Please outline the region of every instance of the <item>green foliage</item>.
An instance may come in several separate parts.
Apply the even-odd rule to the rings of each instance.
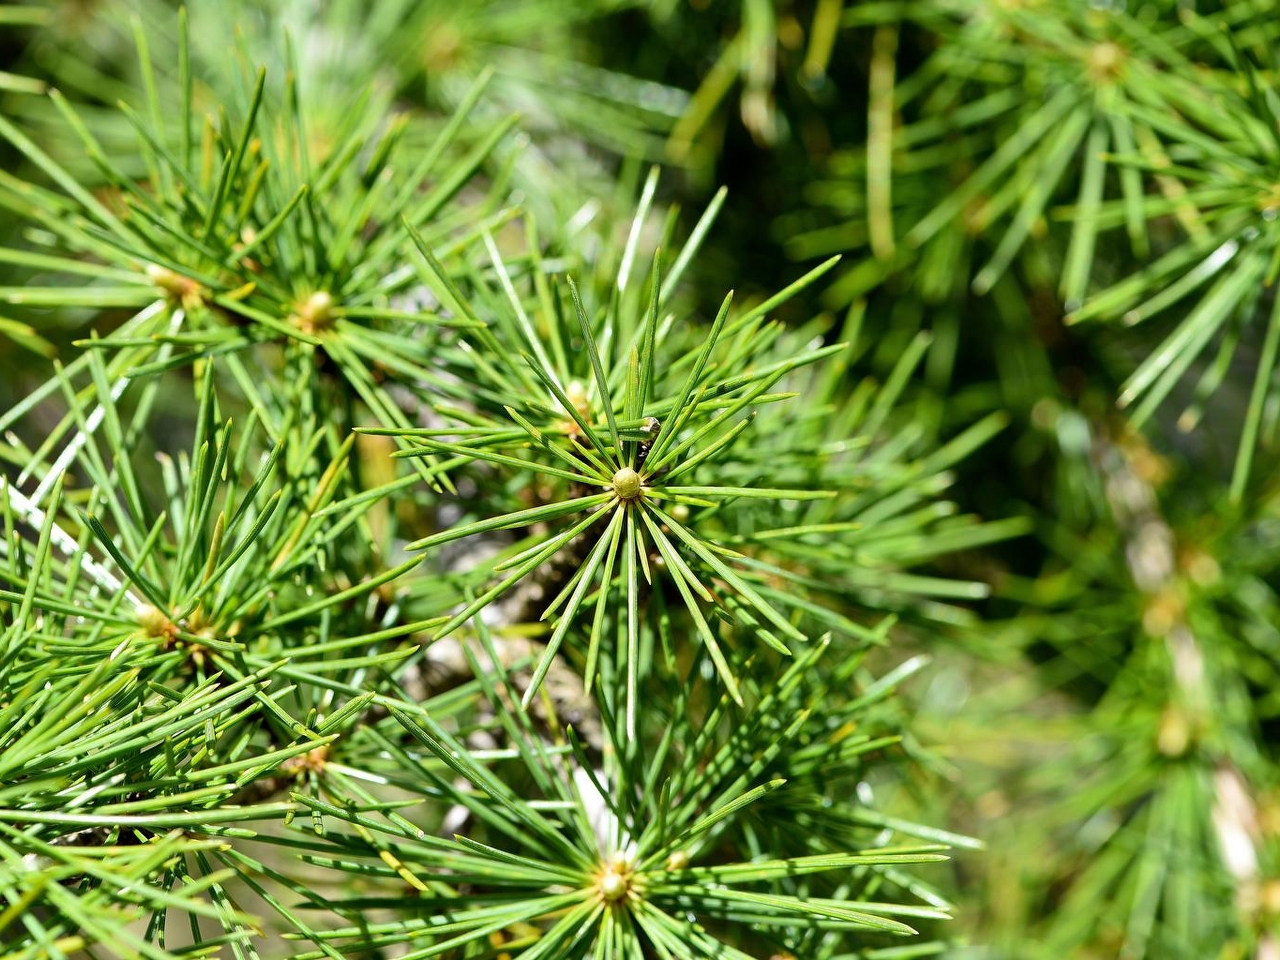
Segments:
[[[1268,957],[1280,950],[1276,750],[1280,585],[1276,564],[1277,118],[1274,0],[1133,3],[525,1],[170,4],[164,0],[30,1],[0,11],[0,960],[140,956],[846,960]]]
[[[498,930],[516,933],[501,948],[515,956],[643,956],[647,949],[691,957],[747,956],[723,942],[743,942],[741,934],[716,936],[706,929],[744,929],[779,946],[796,937],[815,946],[839,942],[829,931],[914,932],[896,917],[946,918],[936,907],[863,900],[884,885],[902,896],[896,866],[941,859],[929,843],[851,850],[847,835],[830,847],[817,840],[805,855],[763,861],[751,844],[734,857],[725,846],[740,819],[784,785],[784,779],[763,779],[800,740],[810,714],[832,690],[812,691],[796,711],[798,687],[814,665],[816,650],[798,659],[723,737],[720,722],[739,707],[725,699],[697,726],[687,696],[645,712],[652,756],[603,709],[606,731],[602,755],[594,762],[574,735],[550,748],[520,711],[504,715],[512,751],[509,762],[489,770],[421,708],[398,707],[392,713],[441,766],[439,773],[406,755],[421,777],[422,788],[454,800],[454,810],[477,825],[469,835],[440,840],[394,810],[371,816],[311,799],[303,802],[352,826],[354,835],[331,830],[314,843],[318,856],[343,854],[339,868],[401,876],[422,895],[416,899],[360,899],[343,906],[353,924],[317,937],[346,951],[431,942],[410,955],[429,956],[483,944]],[[831,770],[884,743],[857,736],[840,755],[809,752]],[[517,691],[499,685],[486,690],[494,711],[507,711]],[[362,918],[371,909],[405,910],[412,914],[374,925]],[[865,713],[864,703],[853,701],[836,717],[847,725]],[[486,630],[480,629],[484,657],[498,658]],[[838,873],[831,897],[815,880]],[[803,776],[806,760],[797,755],[785,766]],[[377,852],[394,842],[394,861]],[[458,884],[471,892],[459,899]],[[303,928],[299,937],[318,938]]]
[[[176,39],[133,21],[139,61],[119,81],[139,87],[118,109],[136,139],[118,155],[95,130],[113,127],[53,89],[46,100],[84,156],[64,161],[40,145],[43,108],[0,121],[0,133],[26,166],[0,180],[0,203],[23,222],[3,258],[16,280],[2,289],[20,344],[67,357],[6,413],[0,710],[6,716],[0,820],[5,957],[68,956],[81,949],[158,958],[225,947],[234,955],[345,956],[403,944],[419,956],[742,956],[764,947],[830,957],[919,937],[914,926],[946,919],[946,899],[911,874],[959,837],[874,810],[866,790],[834,795],[828,788],[904,762],[898,718],[881,710],[897,679],[875,680],[862,658],[889,640],[897,611],[980,594],[978,586],[904,572],[941,551],[1008,535],[1015,527],[946,521],[944,470],[992,432],[988,423],[941,450],[887,430],[919,351],[883,386],[868,380],[851,406],[842,387],[859,352],[856,316],[835,343],[829,316],[793,330],[769,316],[821,280],[829,262],[765,300],[702,322],[686,284],[725,197],[719,193],[684,242],[675,216],[657,217],[655,170],[621,242],[612,223],[539,226],[548,208],[520,205],[513,156],[499,148],[513,124],[486,120],[500,72],[483,71],[443,122],[406,106],[393,116],[380,86],[343,90],[343,77],[376,77],[373,61],[339,74],[282,47],[283,78],[252,65],[257,37],[240,41],[236,70],[204,68],[214,29],[178,13]],[[810,839],[796,847],[771,796],[787,783]],[[432,32],[387,6],[381,29]],[[503,20],[479,20],[478,45],[503,36]],[[417,81],[393,55],[394,90]],[[339,29],[355,8],[336,6],[323,25]],[[542,20],[555,4],[508,15]],[[933,549],[916,542],[925,529],[944,537]]]

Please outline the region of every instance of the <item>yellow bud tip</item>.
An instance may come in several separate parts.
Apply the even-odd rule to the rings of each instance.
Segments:
[[[153,637],[161,637],[172,633],[174,626],[164,612],[149,604],[136,605],[135,612],[135,620],[147,635]]]
[[[606,902],[615,902],[623,898],[627,893],[629,885],[627,877],[610,867],[601,876],[599,883],[600,894]]]
[[[324,291],[318,291],[311,294],[297,304],[290,318],[294,326],[309,334],[316,334],[332,324],[334,303],[331,295]]]
[[[612,483],[615,491],[619,498],[625,501],[637,498],[641,491],[641,477],[632,467],[623,467],[614,474]]]

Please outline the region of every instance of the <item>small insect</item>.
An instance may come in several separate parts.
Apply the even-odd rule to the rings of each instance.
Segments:
[[[660,421],[655,417],[649,416],[645,421],[642,429],[649,437],[639,443],[636,455],[634,468],[637,472],[642,468],[650,450],[659,435],[661,427]]]

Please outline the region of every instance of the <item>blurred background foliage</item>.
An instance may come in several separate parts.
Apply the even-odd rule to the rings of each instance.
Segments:
[[[1272,0],[492,0],[484,1],[191,0],[191,68],[202,105],[250,64],[267,64],[270,85],[296,72],[309,103],[311,150],[342,151],[352,114],[413,116],[405,152],[425,151],[482,74],[493,79],[452,149],[463,155],[514,111],[520,132],[481,158],[486,182],[509,184],[537,216],[549,258],[572,245],[605,291],[647,167],[665,166],[653,203],[691,230],[708,203],[723,203],[718,224],[687,269],[691,302],[714,303],[731,287],[753,304],[835,253],[840,265],[774,311],[812,342],[856,327],[859,347],[819,401],[838,408],[868,375],[899,381],[893,428],[913,435],[921,452],[964,436],[987,416],[1005,427],[945,463],[955,512],[1013,524],[1005,536],[929,561],[923,572],[989,585],[906,620],[883,664],[928,655],[905,685],[909,747],[930,772],[874,785],[886,812],[981,839],[986,850],[959,852],[947,885],[959,932],[945,955],[973,958],[1280,958],[1280,517],[1275,483],[1280,250],[1280,91],[1273,54],[1280,10]],[[102,175],[42,92],[57,87],[128,175],[147,175],[131,122],[114,107],[152,81],[157,115],[179,111],[176,6],[161,0],[53,0],[0,7],[0,114],[87,182]],[[0,316],[0,410],[26,396],[83,329],[84,313],[7,305]],[[9,144],[0,156],[5,184],[32,174]],[[0,246],[18,247],[21,222],[0,211]],[[158,67],[155,82],[138,73],[137,37]],[[30,273],[3,263],[0,286],[30,281]]]

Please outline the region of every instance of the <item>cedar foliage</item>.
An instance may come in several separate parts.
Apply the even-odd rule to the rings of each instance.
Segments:
[[[1280,643],[1275,482],[1280,326],[1280,110],[1274,2],[902,0],[486,0],[479,2],[51,0],[0,7],[0,959],[145,956],[680,959],[1280,957],[1280,790],[1273,740]]]

